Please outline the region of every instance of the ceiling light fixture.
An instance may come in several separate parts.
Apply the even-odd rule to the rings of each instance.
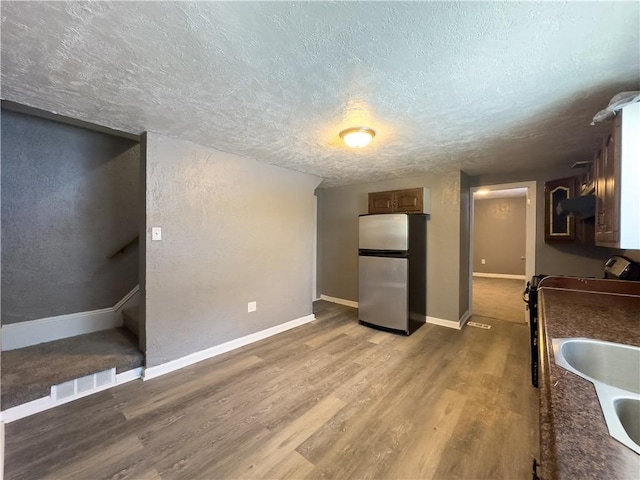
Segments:
[[[367,146],[375,135],[375,131],[370,128],[366,127],[353,127],[341,131],[339,135],[349,147],[356,148],[361,148]]]

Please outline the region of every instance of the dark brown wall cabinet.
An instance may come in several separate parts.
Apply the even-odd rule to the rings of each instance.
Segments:
[[[580,177],[571,177],[550,181],[545,183],[545,242],[549,243],[560,242],[574,242],[592,246],[594,245],[594,218],[581,218],[563,214],[559,215],[557,212],[557,206],[560,201],[569,198],[579,195],[582,183]]]
[[[611,131],[605,138],[602,147],[598,149],[594,159],[595,177],[596,210],[595,229],[595,245],[617,247],[620,239],[619,235],[620,207],[620,147],[619,142],[622,116],[618,115],[612,123]]]
[[[594,154],[591,169],[581,180],[576,177],[557,180],[545,183],[545,242],[578,240],[582,243],[604,247],[640,250],[640,189],[637,182],[640,177],[640,163],[638,159],[640,148],[640,103],[634,103],[624,107],[611,121],[609,131]],[[556,212],[557,203],[562,199],[581,194],[589,194],[595,192],[595,217],[585,219],[559,216]]]
[[[369,193],[368,198],[368,210],[369,214],[395,213],[430,213],[429,202],[429,190],[425,188],[415,188],[402,190]]]
[[[545,242],[551,242],[574,241],[576,238],[576,233],[575,218],[564,214],[560,215],[557,212],[558,203],[563,200],[575,197],[577,189],[577,177],[571,177],[550,181],[545,183]]]

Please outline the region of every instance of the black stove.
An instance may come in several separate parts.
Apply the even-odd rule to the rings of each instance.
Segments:
[[[538,371],[539,361],[538,338],[538,286],[541,280],[548,275],[535,275],[527,283],[525,290],[523,293],[523,299],[527,305],[529,312],[530,342],[531,374],[532,385],[537,388],[538,386]]]

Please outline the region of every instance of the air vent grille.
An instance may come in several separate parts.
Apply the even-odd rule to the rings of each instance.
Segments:
[[[66,382],[51,387],[51,396],[54,401],[58,401],[88,394],[95,390],[116,384],[116,368],[103,371],[82,377]]]

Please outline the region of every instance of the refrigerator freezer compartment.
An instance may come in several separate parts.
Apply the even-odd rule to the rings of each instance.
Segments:
[[[360,217],[359,230],[359,250],[365,250],[407,251],[408,247],[408,241],[409,221],[406,214],[382,214],[380,215],[366,215]]]

